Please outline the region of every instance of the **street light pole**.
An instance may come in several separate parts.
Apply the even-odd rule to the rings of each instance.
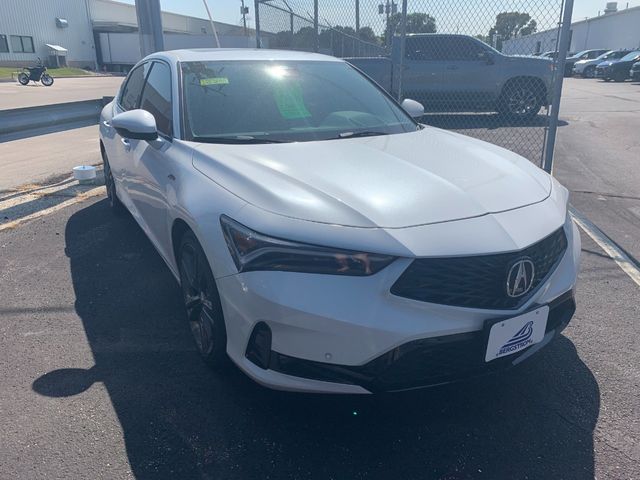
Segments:
[[[141,55],[145,57],[155,52],[164,50],[163,33],[161,12],[159,0],[135,0],[136,15],[137,15]]]
[[[211,25],[215,40],[217,48],[220,48],[220,44],[216,28],[209,9],[208,5],[207,0],[203,0],[204,5]]]

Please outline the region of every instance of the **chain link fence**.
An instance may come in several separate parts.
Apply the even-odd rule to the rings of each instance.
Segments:
[[[564,0],[407,0],[405,13],[402,0],[257,0],[256,4],[258,37],[262,47],[312,51],[345,58],[399,99],[411,98],[425,105],[423,123],[460,132],[507,148],[542,166],[550,121],[548,105],[552,102],[554,90],[562,87],[557,78],[563,65],[558,55]],[[531,34],[549,30],[548,40],[544,45]]]

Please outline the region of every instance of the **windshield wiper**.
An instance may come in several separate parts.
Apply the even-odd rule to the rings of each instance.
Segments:
[[[334,139],[353,138],[362,137],[374,136],[387,135],[389,134],[385,132],[375,131],[358,131],[360,132],[346,131],[348,132],[341,132],[338,136],[333,138]]]
[[[194,136],[193,140],[197,142],[209,143],[232,144],[256,144],[279,143],[285,143],[284,141],[264,138],[258,138],[250,136],[232,136],[228,137],[220,136],[209,137],[203,136]]]

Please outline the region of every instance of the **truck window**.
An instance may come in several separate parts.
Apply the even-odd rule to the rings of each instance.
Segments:
[[[442,58],[446,60],[467,61],[477,61],[482,59],[482,57],[485,53],[485,49],[480,45],[471,39],[463,37],[449,37],[447,43],[447,44],[442,53]]]
[[[444,37],[435,35],[424,35],[426,36],[407,37],[406,44],[406,58],[412,60],[426,61],[431,60],[437,60],[442,59],[447,47],[447,42]]]

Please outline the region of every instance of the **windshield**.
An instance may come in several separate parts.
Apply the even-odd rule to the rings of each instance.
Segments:
[[[615,54],[618,53],[614,51],[611,51],[604,53],[596,58],[596,60],[605,60],[611,58],[615,58]]]
[[[579,58],[586,54],[587,54],[591,51],[590,50],[587,50],[574,54],[567,58]]]
[[[621,58],[621,61],[628,61],[632,60],[639,55],[640,55],[640,51],[633,51]]]
[[[187,136],[194,141],[225,143],[249,143],[294,142],[345,138],[364,135],[382,135],[415,131],[419,125],[375,85],[349,65],[342,62],[308,61],[212,61],[208,62],[186,62],[181,64],[183,79],[185,119]]]

